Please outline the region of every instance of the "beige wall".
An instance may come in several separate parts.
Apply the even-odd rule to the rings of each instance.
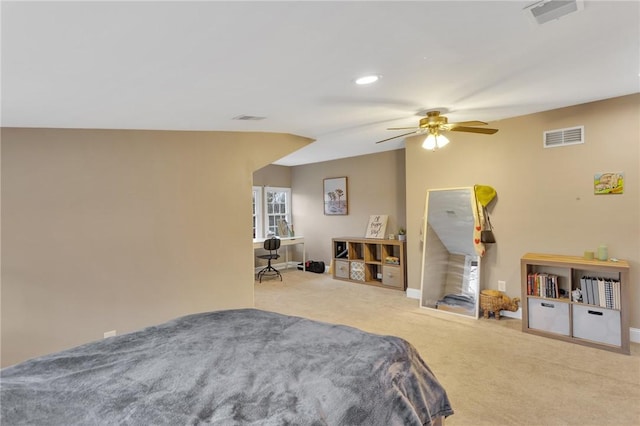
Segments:
[[[479,183],[493,186],[499,194],[491,212],[498,243],[489,248],[482,265],[483,288],[496,288],[498,279],[507,281],[507,294],[519,297],[519,257],[527,251],[575,255],[608,243],[610,255],[629,260],[631,265],[632,297],[631,327],[640,328],[640,196],[640,94],[490,123],[501,130],[493,136],[450,133],[451,144],[437,153],[421,150],[419,138],[407,139],[407,149],[294,167],[263,166],[310,142],[294,136],[244,133],[2,129],[2,365],[103,337],[103,331],[126,332],[186,313],[253,304],[252,250],[247,226],[250,222],[252,184],[287,185],[259,180],[290,181],[293,192],[293,220],[297,234],[305,234],[308,259],[329,261],[331,237],[363,235],[369,214],[390,214],[388,233],[403,225],[408,229],[408,287],[420,289],[421,259],[420,231],[427,189],[459,187]],[[324,216],[322,201],[322,179],[341,176],[349,178],[349,216]],[[586,145],[542,149],[542,131],[585,124]],[[625,194],[593,196],[593,174],[610,171],[625,172]]]
[[[291,187],[291,167],[275,165],[267,165],[253,173],[253,185],[256,186],[282,187],[289,188]]]
[[[250,229],[252,172],[307,144],[311,140],[290,135],[257,133],[128,131],[31,129],[3,128],[2,133],[2,286],[1,291],[2,365],[7,366],[21,360],[101,338],[105,331],[127,332],[185,314],[208,310],[253,306],[253,254]]]
[[[586,250],[595,250],[599,244],[608,244],[610,256],[629,260],[631,267],[631,288],[632,298],[631,327],[640,328],[640,131],[640,94],[627,96],[490,123],[500,129],[497,134],[490,136],[450,132],[451,143],[444,149],[434,152],[422,150],[418,136],[406,141],[407,210],[409,287],[420,289],[421,246],[417,243],[423,218],[425,198],[427,189],[458,187],[485,184],[495,187],[498,195],[492,206],[491,216],[497,243],[489,248],[483,260],[482,269],[483,288],[497,288],[497,280],[506,280],[508,296],[520,296],[519,259],[526,252],[580,255]],[[570,127],[585,125],[585,144],[546,149],[542,147],[542,131]],[[625,172],[625,189],[622,195],[593,195],[593,175],[600,172]]]
[[[331,239],[335,237],[363,237],[369,216],[375,214],[389,214],[389,219],[386,234],[397,234],[398,226],[405,225],[405,180],[404,150],[396,150],[381,153],[292,167],[292,197],[293,221],[296,233],[305,236],[305,243],[308,259],[325,261],[328,266],[331,259]],[[348,215],[332,216],[325,216],[323,206],[323,178],[348,177]]]

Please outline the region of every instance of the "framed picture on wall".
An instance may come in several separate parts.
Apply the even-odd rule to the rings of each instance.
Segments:
[[[347,177],[338,177],[336,178],[326,178],[323,182],[324,215],[348,215],[348,202],[347,181]]]
[[[365,238],[374,238],[381,239],[385,238],[386,227],[387,225],[388,215],[371,215],[368,222],[365,235]]]
[[[609,172],[607,173],[598,173],[594,175],[594,192],[596,195],[603,194],[622,194],[624,191],[624,172]]]

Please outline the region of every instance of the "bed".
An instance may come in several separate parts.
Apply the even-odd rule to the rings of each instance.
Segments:
[[[53,354],[32,359],[0,371],[1,424],[93,425],[100,424],[180,425],[209,423],[224,425],[422,425],[437,424],[453,413],[446,392],[412,345],[398,337],[375,335],[351,327],[336,325],[254,309],[239,309],[193,314],[135,332],[105,339]]]
[[[477,317],[477,304],[474,297],[472,295],[462,294],[447,294],[436,302],[436,309]]]

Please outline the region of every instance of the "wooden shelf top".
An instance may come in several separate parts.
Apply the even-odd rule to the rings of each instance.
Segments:
[[[592,268],[613,269],[629,269],[629,265],[627,261],[623,260],[611,261],[612,260],[602,261],[596,259],[588,260],[581,256],[558,255],[554,254],[527,253],[521,257],[521,262],[553,266],[567,266],[568,263],[580,266]]]
[[[331,239],[334,241],[344,241],[360,243],[379,244],[402,244],[407,241],[402,241],[395,239],[389,240],[391,239],[378,239],[359,237],[336,237]]]

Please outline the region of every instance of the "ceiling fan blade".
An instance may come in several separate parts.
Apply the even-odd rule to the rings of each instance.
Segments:
[[[489,134],[493,134],[497,132],[498,130],[499,129],[485,128],[466,127],[464,126],[458,126],[450,129],[450,131],[470,132],[471,133]]]
[[[384,142],[401,137],[416,133],[418,132],[413,131],[415,132],[411,132],[400,135],[385,139],[381,140],[376,142],[376,144]]]
[[[401,127],[387,128],[387,130],[403,130],[412,129],[417,130],[421,128],[417,127],[413,126],[414,127]]]
[[[465,126],[474,126],[487,125],[488,123],[480,121],[475,120],[473,121],[467,121],[450,123],[445,126],[449,126],[452,127]]]

